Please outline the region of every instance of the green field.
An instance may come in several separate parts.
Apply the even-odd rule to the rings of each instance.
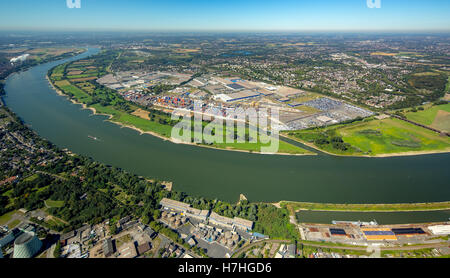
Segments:
[[[55,82],[55,84],[59,89],[70,96],[74,98],[75,98],[78,102],[87,104],[86,103],[92,100],[92,97],[87,93],[75,86],[65,81],[59,81]]]
[[[421,111],[414,112],[410,112],[406,113],[406,117],[410,120],[424,125],[430,126],[437,129],[445,131],[450,132],[450,102],[449,104],[429,106],[425,107],[425,110]]]
[[[324,211],[344,211],[351,212],[349,211],[364,212],[388,212],[411,211],[427,211],[446,210],[450,209],[450,202],[423,203],[389,204],[339,204],[319,203],[297,202],[281,202],[280,205],[287,208],[292,212],[299,210]]]
[[[333,126],[325,128],[313,129],[288,133],[290,137],[296,139],[315,145],[315,147],[330,153],[340,155],[363,155],[376,156],[414,152],[450,151],[450,138],[441,136],[434,132],[414,125],[401,120],[392,118],[393,119],[375,120],[368,119],[350,124]],[[341,149],[337,149],[330,143],[326,144],[327,140],[330,142],[331,138],[340,138],[346,146],[346,150]],[[325,141],[322,145],[321,141]]]
[[[358,148],[363,152],[375,155],[383,154],[400,153],[412,151],[450,150],[450,138],[446,137],[442,137],[438,134],[434,132],[411,124],[397,119],[386,119],[384,120],[376,120],[357,124],[342,128],[338,131],[343,137],[344,141]],[[380,133],[371,133],[367,131],[377,131]]]
[[[62,208],[64,205],[64,201],[57,201],[51,200],[47,200],[44,202],[47,207],[52,208]]]
[[[8,224],[8,227],[10,230],[13,229],[21,223],[21,221],[17,219],[16,219],[12,221]]]
[[[262,144],[261,142],[255,143],[251,143],[247,142],[245,143],[225,143],[221,144],[215,143],[212,145],[215,147],[224,149],[243,150],[253,152],[260,152],[261,148],[264,147],[268,147],[271,145],[269,144]],[[295,146],[291,144],[279,140],[279,146],[278,153],[287,154],[311,154],[311,152]]]
[[[0,217],[0,225],[4,225],[10,221],[12,217],[17,211],[12,211],[10,212],[9,212],[1,216]]]
[[[446,85],[446,87],[445,91],[448,93],[450,93],[450,77],[449,75],[448,81]]]

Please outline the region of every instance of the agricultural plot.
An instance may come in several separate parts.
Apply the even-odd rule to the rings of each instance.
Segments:
[[[450,104],[445,104],[443,105],[429,106],[424,109],[426,110],[415,112],[410,112],[406,113],[406,116],[409,120],[444,131],[450,132]]]
[[[357,148],[362,152],[372,155],[376,155],[400,153],[415,151],[423,151],[450,150],[450,139],[447,137],[442,137],[438,134],[434,132],[408,123],[397,119],[385,119],[383,120],[376,120],[354,124],[347,127],[342,128],[337,131],[342,137],[345,142]]]
[[[61,90],[66,94],[70,96],[75,98],[78,101],[85,104],[91,101],[92,101],[92,97],[87,93],[77,87],[73,85],[68,81],[66,80],[62,80],[64,81],[59,81],[55,82],[55,86],[59,88]]]
[[[359,155],[380,156],[392,154],[399,154],[411,152],[425,152],[450,151],[450,138],[442,136],[434,132],[397,119],[393,119],[375,120],[370,119],[346,125],[338,125],[322,128],[299,131],[289,133],[290,137],[314,144],[317,148],[333,154],[342,155]]]

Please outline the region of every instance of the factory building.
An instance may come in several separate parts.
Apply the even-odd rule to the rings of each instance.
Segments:
[[[106,258],[107,258],[114,254],[115,250],[114,251],[114,246],[111,238],[107,238],[109,239],[105,239],[102,245],[103,253]]]
[[[164,209],[169,210],[184,214],[187,217],[196,218],[194,219],[204,221],[208,220],[213,224],[229,228],[237,227],[236,228],[246,231],[252,231],[254,223],[251,221],[237,217],[234,218],[234,219],[222,216],[214,212],[210,212],[209,210],[201,210],[193,208],[189,204],[165,198],[160,201],[160,204]]]
[[[229,228],[231,228],[235,227],[242,230],[247,231],[251,231],[253,228],[254,223],[251,221],[237,217],[231,218],[225,217],[218,214],[214,212],[212,212],[209,218],[210,223],[221,226]]]
[[[219,94],[215,96],[214,97],[215,100],[219,100],[220,101],[229,103],[230,102],[234,102],[247,99],[254,98],[260,96],[261,94],[255,91],[248,90],[244,90],[239,92],[228,94]]]
[[[201,221],[206,221],[209,215],[209,210],[202,210],[196,209],[191,207],[191,205],[181,202],[165,198],[160,201],[160,204],[163,208],[184,214],[187,218],[188,217],[194,218]]]
[[[232,228],[233,224],[233,219],[226,217],[220,215],[214,212],[212,212],[209,218],[209,222],[213,224],[229,228]]]
[[[434,226],[429,226],[428,229],[435,235],[449,235],[450,233],[450,225],[436,225]]]
[[[14,251],[13,258],[33,258],[41,249],[43,244],[42,243],[37,237],[34,232],[25,232],[15,240],[14,245]]]
[[[241,229],[245,231],[251,231],[253,228],[254,223],[251,221],[237,217],[236,216],[233,220],[233,225],[237,228]]]

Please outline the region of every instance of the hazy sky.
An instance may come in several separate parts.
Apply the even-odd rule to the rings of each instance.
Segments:
[[[367,7],[367,0],[158,0],[81,0],[81,9],[69,9],[66,4],[66,0],[0,0],[0,29],[5,30],[131,30],[226,31],[284,30],[289,31],[358,31],[362,30],[373,31],[431,30],[436,31],[450,31],[450,0],[381,0],[381,9],[371,9]]]

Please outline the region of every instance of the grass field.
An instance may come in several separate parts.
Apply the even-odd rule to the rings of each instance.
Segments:
[[[296,202],[282,202],[279,204],[283,207],[287,207],[291,211],[303,210],[322,211],[347,211],[370,212],[384,212],[407,211],[425,211],[446,210],[450,209],[450,202],[424,203],[398,204],[340,204],[318,203]]]
[[[51,200],[47,200],[45,201],[44,201],[46,206],[50,208],[62,208],[64,205],[64,201],[57,201]]]
[[[410,152],[450,151],[450,138],[441,136],[434,132],[397,119],[374,120],[366,120],[344,125],[339,125],[323,128],[299,131],[289,133],[290,137],[313,144],[318,148],[330,153],[340,155],[362,155],[377,156],[393,154],[400,154]],[[326,144],[318,145],[316,139],[329,133],[333,133],[336,136],[341,137],[345,143],[349,145],[348,149],[344,151],[339,149],[335,149],[332,144]]]
[[[427,106],[424,111],[410,112],[406,113],[406,117],[410,120],[424,125],[430,126],[437,129],[445,131],[450,132],[450,103],[448,104],[433,106]]]
[[[0,217],[0,225],[4,225],[10,221],[12,217],[17,211],[12,211],[10,212],[9,212],[1,216]]]
[[[214,143],[213,146],[218,148],[227,149],[242,150],[254,152],[260,152],[262,147],[268,147],[271,145],[269,144],[262,144],[261,142],[255,143],[251,143],[248,142],[244,143],[226,143],[220,144]],[[312,153],[308,151],[290,144],[279,140],[279,146],[278,153],[291,154],[310,154]]]
[[[101,106],[100,104],[96,104],[91,106],[92,108],[96,109],[97,113],[104,114],[112,115],[111,121],[113,121],[125,125],[129,126],[133,126],[145,132],[154,132],[168,138],[171,136],[172,127],[168,125],[164,125],[157,122],[153,122],[142,118],[141,117],[123,112],[116,109],[112,106]]]
[[[397,119],[386,119],[382,120],[377,120],[355,124],[337,130],[342,136],[344,141],[360,149],[362,152],[374,155],[396,153],[401,153],[411,151],[428,151],[450,149],[450,139],[447,137],[441,137],[436,133]],[[372,133],[367,131],[376,131],[380,133]]]
[[[64,81],[56,81],[55,84],[57,87],[65,93],[75,98],[78,102],[85,103],[86,103],[92,100],[92,97],[87,93],[77,87],[73,85],[68,81],[66,80],[62,80]]]

